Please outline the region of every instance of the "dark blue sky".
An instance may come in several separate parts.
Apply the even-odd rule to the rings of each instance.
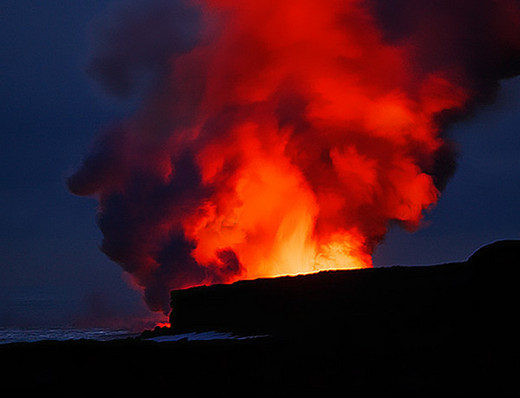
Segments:
[[[0,326],[78,323],[94,325],[114,320],[123,324],[148,313],[139,296],[122,278],[120,267],[107,259],[99,250],[101,235],[95,223],[96,200],[75,197],[66,190],[65,180],[83,159],[96,133],[132,110],[132,104],[120,103],[103,96],[84,72],[88,51],[88,25],[92,18],[104,10],[110,1],[92,0],[87,2],[4,0],[0,6],[0,281]],[[395,228],[374,255],[375,265],[406,264],[430,264],[463,260],[482,245],[498,239],[520,239],[520,133],[520,78],[504,82],[496,103],[483,108],[471,119],[453,126],[450,133],[460,145],[459,167],[437,206],[426,218],[426,227],[413,234]]]
[[[27,0],[6,0],[0,7],[0,47],[1,51],[0,98],[0,224],[0,325],[10,324],[55,323],[110,318],[114,315],[145,311],[138,294],[130,289],[121,278],[120,268],[111,262],[97,249],[102,236],[95,224],[96,201],[72,196],[65,187],[65,179],[78,165],[87,152],[94,135],[109,123],[124,116],[126,106],[106,99],[95,88],[84,72],[88,50],[87,29],[89,21],[106,7],[110,1],[68,2],[53,0],[43,2]]]

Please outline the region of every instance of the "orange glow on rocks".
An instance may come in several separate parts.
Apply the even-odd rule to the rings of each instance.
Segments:
[[[371,267],[371,253],[384,236],[391,221],[410,229],[419,228],[424,211],[435,205],[443,185],[453,170],[444,170],[438,159],[453,159],[450,143],[442,135],[442,114],[464,112],[486,80],[467,68],[472,54],[460,60],[455,47],[460,39],[475,44],[463,30],[464,21],[452,32],[454,43],[436,42],[431,25],[403,25],[410,31],[405,34],[385,22],[385,6],[379,1],[342,0],[200,0],[176,4],[181,13],[192,4],[200,22],[194,45],[168,55],[159,82],[149,93],[141,110],[122,126],[106,133],[99,146],[69,182],[72,191],[84,195],[96,195],[100,202],[99,224],[104,234],[103,251],[135,278],[152,310],[167,310],[168,290],[202,284],[332,269]],[[513,36],[515,18],[509,14],[510,22],[495,36],[506,42]],[[453,53],[453,58],[445,62],[425,55],[432,40],[441,57]],[[511,1],[494,1],[493,8],[517,8]],[[395,0],[420,21],[411,2]],[[442,22],[447,15],[441,10],[431,16]],[[453,1],[472,12],[471,2]],[[518,36],[507,45],[519,46]]]

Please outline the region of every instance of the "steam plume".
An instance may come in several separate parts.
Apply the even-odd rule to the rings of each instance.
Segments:
[[[142,89],[143,106],[135,116],[102,134],[81,167],[67,182],[71,191],[79,195],[92,195],[99,199],[99,225],[104,235],[102,250],[132,275],[151,309],[168,311],[168,291],[186,286],[324,269],[370,267],[372,253],[392,222],[411,230],[420,226],[423,213],[434,205],[456,166],[454,146],[444,133],[450,123],[474,109],[476,104],[491,99],[499,81],[520,72],[520,5],[518,0],[321,0],[216,0],[164,1],[128,2],[98,28],[98,40],[104,44],[95,46],[88,72],[113,94],[123,96]]]

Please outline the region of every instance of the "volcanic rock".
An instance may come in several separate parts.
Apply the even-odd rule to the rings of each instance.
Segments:
[[[227,285],[223,284],[171,291],[171,318],[172,330],[178,333],[215,330],[243,334],[270,334],[275,336],[322,334],[344,339],[389,338],[396,339],[400,336],[413,334],[414,338],[431,334],[456,333],[459,337],[481,333],[482,324],[476,329],[476,324],[492,318],[498,323],[497,313],[500,313],[500,323],[514,315],[519,296],[517,287],[520,262],[520,241],[501,241],[482,248],[470,257],[468,261],[434,266],[387,267],[356,270],[327,271],[314,274],[242,281]]]

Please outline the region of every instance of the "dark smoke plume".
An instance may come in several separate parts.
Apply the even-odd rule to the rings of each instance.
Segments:
[[[169,290],[193,285],[323,269],[371,266],[371,253],[394,222],[410,230],[420,227],[423,212],[433,206],[456,168],[456,145],[446,132],[453,123],[493,99],[501,80],[520,74],[520,0],[279,0],[196,0],[154,0],[121,2],[93,24],[91,57],[87,69],[91,77],[116,97],[141,96],[144,104],[133,117],[102,133],[80,168],[68,181],[69,190],[78,195],[95,197],[99,200],[98,223],[104,235],[102,250],[132,276],[152,310],[168,311]]]
[[[168,72],[168,67],[172,57],[186,52],[196,46],[199,16],[198,10],[182,1],[173,0],[132,0],[115,3],[102,15],[92,22],[90,35],[91,55],[87,68],[87,73],[112,95],[123,97],[145,92],[163,80]]]

